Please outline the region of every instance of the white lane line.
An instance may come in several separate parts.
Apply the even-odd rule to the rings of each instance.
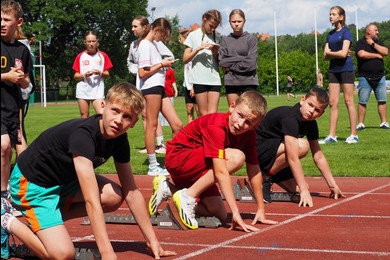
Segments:
[[[276,228],[290,223],[306,217],[328,209],[345,203],[356,199],[381,189],[385,188],[390,185],[389,183],[385,185],[381,186],[348,198],[345,198],[334,203],[317,209],[309,212],[292,218],[284,221],[272,226],[269,226],[265,228],[255,232],[247,233],[244,235],[228,240],[224,242],[209,246],[209,247],[184,255],[174,259],[182,260],[197,256],[203,254],[212,250],[220,248],[239,241],[253,236]]]

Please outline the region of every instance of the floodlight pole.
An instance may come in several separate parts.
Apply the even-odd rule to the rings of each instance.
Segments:
[[[277,96],[279,96],[279,83],[278,66],[278,57],[277,40],[277,35],[276,18],[276,12],[274,12],[274,22],[275,38],[275,58],[276,74],[276,84],[277,92]]]

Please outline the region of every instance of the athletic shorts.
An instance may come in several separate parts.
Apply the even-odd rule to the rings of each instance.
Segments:
[[[289,180],[294,178],[293,174],[290,167],[287,167],[285,168],[273,175],[271,175],[272,177],[271,182],[274,183],[279,183],[283,181]]]
[[[225,88],[226,94],[237,94],[239,95],[247,91],[252,90],[256,90],[257,92],[257,85],[226,85]]]
[[[60,225],[63,225],[62,215],[61,211],[68,211],[75,195],[81,190],[77,180],[66,185],[59,185],[51,187],[42,187],[31,182],[30,182],[24,177],[17,164],[16,164],[10,176],[10,192],[12,201],[25,217],[31,226],[33,232]]]
[[[335,73],[329,72],[328,75],[329,83],[348,84],[354,84],[355,77],[355,73],[353,72],[347,72]]]
[[[291,93],[292,91],[292,87],[286,87],[287,93]]]
[[[11,146],[13,146],[17,144],[21,144],[21,133],[20,124],[15,122],[9,121],[3,120],[5,121],[1,121],[1,135],[6,135],[8,134],[11,141]]]
[[[221,86],[213,85],[205,85],[193,84],[193,86],[195,94],[198,94],[208,92],[220,92],[221,90]]]
[[[378,103],[379,102],[387,102],[387,101],[386,79],[384,75],[377,84],[376,88],[372,88],[365,77],[359,77],[358,94],[359,100],[359,104],[367,104],[369,100],[372,89],[373,90]]]
[[[155,94],[160,95],[163,97],[161,98],[166,98],[167,96],[165,92],[165,88],[162,86],[157,86],[143,90],[141,88],[141,92],[143,96],[149,95],[151,94]]]
[[[186,88],[184,88],[185,103],[188,104],[196,104],[196,100],[195,96],[193,97],[190,96],[190,90],[189,90]]]
[[[211,158],[205,158],[204,155],[203,146],[196,149],[188,149],[184,148],[180,149],[175,149],[170,145],[169,141],[166,145],[167,150],[165,160],[165,165],[174,183],[178,189],[188,188],[193,185],[196,181],[208,172],[213,166]],[[203,191],[199,197],[201,199],[205,197],[216,196],[221,196],[218,188],[215,184],[204,191]],[[173,159],[166,159],[171,158]]]

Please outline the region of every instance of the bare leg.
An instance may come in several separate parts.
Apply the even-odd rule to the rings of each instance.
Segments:
[[[83,118],[85,118],[89,117],[89,110],[90,102],[89,100],[79,99],[78,100],[78,104],[80,113],[80,117]]]
[[[343,87],[344,93],[344,97],[345,103],[347,107],[349,118],[351,134],[354,135],[356,135],[356,110],[354,102],[354,84],[344,84]]]
[[[336,137],[336,133],[338,117],[339,110],[338,107],[340,95],[340,84],[333,83],[329,83],[329,95],[330,115],[330,128],[329,133],[332,137]]]

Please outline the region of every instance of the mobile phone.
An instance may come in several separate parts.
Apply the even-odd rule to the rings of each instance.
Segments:
[[[179,59],[174,59],[173,61],[175,62],[181,60]]]

